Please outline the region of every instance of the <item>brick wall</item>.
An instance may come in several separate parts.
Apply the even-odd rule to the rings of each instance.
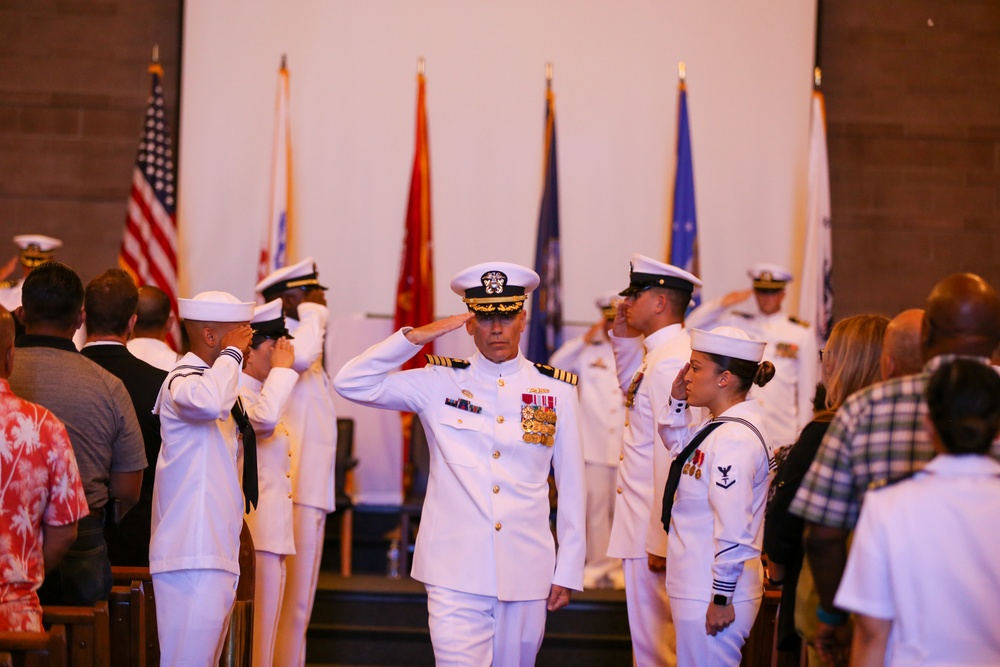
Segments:
[[[976,271],[1000,290],[1000,4],[994,0],[825,0],[822,5],[820,55],[827,106],[833,216],[835,306],[837,318],[868,310],[893,315],[904,308],[921,306],[934,282],[955,271]]]
[[[1000,4],[992,0],[824,0],[822,11],[820,55],[828,113],[832,189],[837,317],[870,310],[890,314],[922,303],[933,282],[953,271],[973,270],[1000,287]],[[180,0],[0,0],[0,245],[13,233],[32,231],[62,237],[68,245],[59,257],[77,268],[85,279],[114,264],[125,211],[124,206],[148,89],[147,67],[152,43],[158,42],[166,74],[168,112],[176,137]],[[13,252],[12,246],[0,246],[0,263]]]
[[[63,239],[65,246],[56,257],[74,267],[85,281],[115,264],[124,220],[126,199],[149,91],[148,65],[156,42],[166,74],[165,96],[175,140],[179,70],[180,0],[0,0],[0,264],[17,252],[8,239],[16,233],[43,233]]]

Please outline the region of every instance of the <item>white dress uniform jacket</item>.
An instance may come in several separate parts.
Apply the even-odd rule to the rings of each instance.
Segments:
[[[157,463],[152,502],[152,530],[150,548],[150,572],[157,573],[191,569],[217,569],[239,575],[238,555],[244,503],[238,472],[238,428],[230,412],[237,399],[243,354],[234,347],[227,347],[210,368],[195,353],[186,354],[168,376],[159,393],[153,412],[160,416],[162,444]]]
[[[328,313],[327,307],[320,304],[306,302],[298,306],[299,320],[286,317],[286,325],[293,338],[295,357],[292,368],[301,374],[281,419],[286,423],[292,439],[292,473],[293,499],[295,503],[333,512],[335,508],[334,479],[337,434],[336,415],[330,388],[330,382],[322,363]]]
[[[172,370],[177,363],[179,356],[166,342],[157,339],[144,337],[130,339],[125,346],[136,357],[155,367],[159,368],[168,372]]]
[[[244,373],[241,379],[240,393],[246,411],[256,434],[259,493],[258,505],[245,518],[250,530],[255,550],[281,554],[295,554],[293,528],[291,468],[291,447],[289,433],[279,418],[299,377],[297,372],[289,368],[272,368],[264,383]]]
[[[814,399],[819,370],[818,345],[813,327],[781,312],[765,315],[759,312],[755,303],[743,302],[733,309],[722,308],[719,300],[713,300],[692,311],[687,318],[687,327],[712,330],[715,326],[731,326],[744,330],[751,338],[767,341],[764,358],[771,360],[776,369],[773,379],[764,387],[753,387],[749,395],[759,401],[766,417],[768,430],[774,447],[779,448],[793,444],[804,426],[812,420]]]
[[[838,607],[869,616],[894,621],[885,663],[893,667],[923,665],[994,666],[1000,664],[1000,632],[997,625],[1000,614],[1000,512],[1000,464],[987,456],[938,454],[914,477],[866,494],[843,578],[834,601]]]
[[[569,340],[551,356],[549,362],[554,367],[576,373],[580,379],[577,387],[581,414],[580,419],[584,462],[613,467],[618,466],[625,420],[624,394],[619,386],[613,352],[609,343],[599,338],[592,343],[585,342],[584,337],[580,336]]]
[[[8,285],[4,287],[0,287],[0,304],[9,311],[13,312],[17,307],[21,306],[21,298],[23,279],[18,279],[14,281],[0,281],[0,284]]]
[[[552,584],[581,591],[585,551],[583,458],[580,444],[575,386],[544,375],[519,353],[515,358],[496,365],[477,353],[462,367],[429,366],[413,371],[391,372],[420,350],[399,331],[346,364],[333,381],[339,394],[357,403],[418,413],[426,432],[430,453],[429,478],[411,576],[427,584],[508,601],[547,599]],[[551,406],[557,415],[553,447],[523,441],[522,409],[534,405]],[[549,523],[548,476],[551,465],[559,493],[557,531],[559,547],[557,555]]]
[[[688,458],[672,506],[665,586],[671,599],[685,599],[709,602],[715,594],[731,596],[736,603],[763,597],[761,556],[764,510],[768,487],[776,465],[768,439],[763,412],[755,399],[746,399],[712,420],[726,422],[711,433]],[[709,422],[692,427],[685,414],[689,410],[684,402],[672,401],[660,414],[660,431],[672,457],[677,456],[697,432]]]
[[[660,511],[663,489],[669,469],[669,457],[656,429],[656,415],[669,399],[672,384],[679,371],[690,358],[690,336],[681,324],[674,324],[659,330],[647,337],[619,338],[611,334],[611,338],[621,391],[626,392],[641,371],[642,376],[636,389],[633,408],[627,409],[625,430],[620,456],[616,504],[608,555],[617,558],[646,558],[647,552],[665,558],[667,551],[667,536],[660,522]]]

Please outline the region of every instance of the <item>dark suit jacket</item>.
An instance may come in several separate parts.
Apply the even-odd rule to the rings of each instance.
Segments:
[[[81,353],[121,380],[130,395],[143,436],[148,466],[144,472],[139,502],[127,513],[118,526],[108,525],[105,532],[112,565],[148,566],[152,493],[156,464],[161,442],[159,417],[151,413],[161,386],[167,377],[167,372],[152,366],[132,355],[124,345],[108,345],[102,344],[84,347]]]

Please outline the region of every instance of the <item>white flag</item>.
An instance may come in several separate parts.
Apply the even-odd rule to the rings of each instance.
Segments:
[[[289,101],[289,73],[283,62],[279,72],[270,191],[268,215],[262,235],[257,274],[257,280],[261,280],[275,270],[288,264],[288,246],[290,219],[291,179],[291,155]]]
[[[810,148],[809,152],[806,242],[800,286],[798,316],[815,324],[815,330],[821,346],[827,339],[833,324],[832,255],[830,188],[826,135],[825,108],[823,94],[815,90],[812,100],[810,124]]]

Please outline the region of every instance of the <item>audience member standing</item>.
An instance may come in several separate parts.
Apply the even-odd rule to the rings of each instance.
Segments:
[[[252,336],[250,322],[255,304],[241,302],[228,293],[209,291],[188,299],[179,299],[179,312],[191,342],[191,351],[182,358],[162,387],[154,410],[161,418],[162,447],[156,466],[150,551],[150,570],[157,597],[156,614],[162,665],[218,665],[232,612],[240,572],[238,558],[245,500],[238,475],[239,437],[254,437],[237,426],[247,418],[237,402],[241,366]]]
[[[122,381],[131,399],[142,434],[148,466],[143,476],[139,501],[125,516],[108,521],[105,532],[110,560],[113,565],[148,567],[152,495],[156,464],[161,442],[159,417],[152,412],[158,393],[168,373],[133,356],[125,345],[136,318],[135,312],[138,292],[130,276],[121,269],[109,269],[89,282],[85,290],[84,309],[88,326],[87,342],[80,353]]]
[[[146,285],[139,288],[136,310],[136,320],[130,338],[127,343],[128,350],[136,357],[155,367],[165,371],[171,371],[180,357],[166,342],[167,334],[174,325],[174,317],[169,296],[158,287]]]
[[[656,427],[657,414],[668,402],[673,381],[690,356],[690,338],[684,327],[684,317],[694,288],[703,283],[690,273],[636,253],[630,263],[629,287],[623,290],[610,336],[620,388],[626,395],[626,419],[617,480],[615,509],[608,555],[623,559],[627,606],[634,659],[637,667],[676,665],[675,633],[665,586],[667,535],[659,518],[663,491],[669,466],[668,454]]]
[[[959,356],[972,357],[985,365],[1000,341],[1000,301],[995,290],[977,275],[954,274],[940,281],[930,293],[922,323],[921,346],[925,365],[921,373],[878,383],[852,395],[838,411],[789,510],[806,520],[806,552],[820,600],[816,645],[823,659],[831,660],[847,651],[847,615],[834,607],[833,599],[846,563],[848,534],[854,529],[862,500],[868,487],[920,470],[935,453],[924,425],[927,410],[924,395],[929,377],[943,364]]]
[[[857,667],[928,665],[961,665],[971,667],[994,667],[1000,664],[1000,598],[1000,477],[1000,463],[987,455],[1000,429],[1000,378],[994,370],[974,361],[959,359],[941,365],[927,383],[928,431],[937,455],[922,470],[910,478],[866,494],[845,571],[834,601],[838,607],[856,613],[851,664]]]
[[[881,379],[885,380],[921,372],[923,365],[920,336],[923,319],[925,313],[924,309],[908,309],[893,318],[886,328],[882,346],[882,352],[879,360]]]
[[[795,622],[797,617],[805,617],[798,629],[807,640],[812,640],[815,633],[815,594],[811,574],[806,573],[801,590],[797,590],[804,557],[803,546],[804,523],[801,518],[788,512],[788,508],[813,460],[835,412],[851,394],[879,380],[883,341],[887,336],[888,318],[878,315],[859,315],[840,320],[833,328],[822,353],[821,371],[825,390],[825,406],[803,430],[779,467],[773,483],[774,491],[766,510],[764,529],[764,550],[767,555],[770,578],[775,585],[783,585],[778,620],[778,646],[780,650],[799,653],[800,644]],[[799,615],[796,603],[798,592],[812,600],[808,615]]]
[[[46,262],[33,269],[24,282],[20,312],[27,331],[16,341],[18,361],[10,378],[11,388],[21,397],[44,405],[65,424],[78,463],[90,513],[79,521],[77,539],[60,565],[57,575],[48,577],[39,594],[43,604],[73,604],[89,606],[108,596],[112,583],[104,531],[107,514],[114,509],[121,517],[139,500],[143,470],[147,464],[141,432],[128,392],[120,380],[80,354],[71,340],[83,321],[83,285],[73,269],[57,262]]]
[[[42,584],[46,571],[52,571],[76,539],[77,522],[89,512],[76,461],[64,425],[43,407],[14,396],[7,381],[14,363],[14,325],[12,315],[0,305],[0,452],[0,544],[4,545],[0,558],[0,631],[42,631],[42,611],[36,591]]]
[[[275,653],[278,665],[301,666],[305,664],[305,639],[316,591],[324,541],[327,514],[335,510],[334,475],[336,456],[337,425],[329,378],[323,366],[323,356],[328,317],[324,286],[320,285],[316,266],[311,257],[273,272],[255,287],[267,302],[280,298],[288,329],[294,337],[295,360],[292,367],[300,375],[282,418],[290,433],[292,445],[292,481],[295,553],[286,558],[287,580],[279,623],[278,642]]]
[[[818,373],[818,345],[815,331],[810,324],[782,312],[786,284],[792,280],[792,274],[782,267],[771,264],[756,264],[747,271],[752,283],[752,290],[733,292],[719,299],[708,302],[691,312],[687,319],[687,325],[692,328],[710,329],[715,326],[733,326],[743,330],[756,339],[768,342],[766,356],[773,360],[776,369],[775,378],[765,387],[753,390],[754,397],[759,400],[768,421],[768,428],[775,450],[791,445],[803,427],[811,420]],[[753,304],[747,303],[753,295]]]
[[[257,507],[249,512],[246,518],[255,550],[255,586],[253,644],[253,666],[270,667],[274,661],[278,622],[286,581],[286,556],[296,553],[294,543],[290,435],[280,418],[299,377],[291,367],[294,360],[294,352],[282,313],[282,301],[276,300],[255,309],[251,325],[254,331],[241,380],[240,395],[257,438],[258,456],[259,498]]]
[[[569,340],[550,357],[550,365],[578,374],[578,389],[581,417],[581,435],[585,462],[587,511],[587,549],[584,573],[584,588],[624,588],[624,581],[620,559],[608,556],[612,520],[614,514],[616,479],[625,420],[624,394],[619,386],[608,333],[614,321],[619,294],[614,290],[598,297],[595,302],[603,317],[583,335]]]

